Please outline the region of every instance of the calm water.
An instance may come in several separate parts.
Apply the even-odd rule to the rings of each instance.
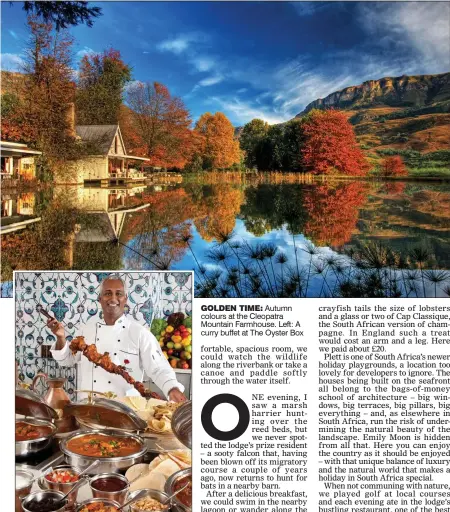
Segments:
[[[203,180],[186,180],[181,184],[123,189],[107,189],[78,187],[60,188],[34,193],[17,194],[4,192],[2,198],[2,281],[8,283],[14,269],[136,269],[166,268],[197,271],[197,282],[206,285],[216,280],[233,295],[250,295],[250,277],[242,276],[246,267],[259,269],[266,292],[278,296],[295,268],[308,284],[298,295],[316,296],[337,294],[337,286],[354,274],[342,268],[349,263],[341,250],[372,242],[381,242],[399,254],[406,255],[416,246],[427,250],[427,260],[418,267],[450,269],[450,184],[437,182],[372,182],[358,181],[307,183],[272,183],[267,180],[242,183],[237,177],[213,179],[208,177]],[[259,262],[251,250],[260,247],[263,242],[273,248],[277,254]],[[426,284],[427,293],[441,295],[448,281]],[[425,283],[410,286],[411,296],[420,295]],[[217,240],[232,232],[233,238],[217,249]],[[37,220],[31,227],[15,231],[24,221]],[[242,283],[237,285],[229,277],[237,274]],[[396,277],[406,288],[405,274]],[[304,250],[308,244],[316,249],[316,254]],[[4,235],[5,226],[13,231]],[[287,259],[278,259],[281,252]],[[397,271],[390,269],[391,278]]]

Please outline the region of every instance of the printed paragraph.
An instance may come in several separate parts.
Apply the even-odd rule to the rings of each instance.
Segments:
[[[450,471],[450,355],[441,350],[442,345],[450,344],[449,306],[427,306],[405,301],[401,304],[380,305],[332,305],[319,307],[319,355],[317,381],[319,393],[319,481],[323,484],[320,493],[319,512],[362,512],[415,510],[448,512],[450,508],[450,490],[447,482]]]

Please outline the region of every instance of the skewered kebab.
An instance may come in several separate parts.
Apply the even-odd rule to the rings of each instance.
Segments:
[[[104,369],[106,371],[110,373],[119,375],[125,379],[127,383],[131,384],[143,397],[161,399],[160,395],[145,388],[144,383],[135,380],[126,370],[124,366],[114,364],[111,360],[108,352],[101,354],[98,353],[97,348],[95,344],[86,344],[83,336],[80,336],[73,339],[70,344],[70,349],[74,354],[79,351],[90,361]]]

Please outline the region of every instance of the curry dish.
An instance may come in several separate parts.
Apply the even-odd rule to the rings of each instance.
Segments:
[[[53,430],[49,427],[39,425],[35,425],[24,422],[17,422],[15,428],[15,441],[26,441],[38,439],[50,436]]]
[[[83,436],[77,437],[67,442],[67,449],[76,454],[102,458],[130,456],[142,450],[142,446],[140,442],[133,438],[122,437],[110,435],[88,434]]]
[[[177,491],[189,483],[188,487],[187,487],[182,491],[177,494],[176,498],[184,505],[191,508],[192,502],[192,487],[191,476],[186,476],[186,477],[178,479],[174,485],[174,492]]]

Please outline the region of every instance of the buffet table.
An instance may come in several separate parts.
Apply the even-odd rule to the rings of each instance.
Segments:
[[[56,500],[59,505],[62,495],[86,479],[87,483],[81,485],[76,498],[76,503],[107,500],[103,495],[95,496],[98,491],[96,481],[123,482],[122,501],[111,498],[112,510],[144,488],[145,500],[157,499],[162,503],[173,493],[174,486],[188,481],[190,487],[191,463],[192,406],[190,402],[178,404],[164,402],[161,406],[149,401],[153,418],[159,414],[167,414],[171,417],[170,430],[163,429],[160,434],[152,425],[160,420],[144,420],[135,410],[123,403],[112,399],[97,398],[82,402],[68,404],[63,411],[64,415],[73,417],[80,426],[69,432],[58,432],[55,423],[60,416],[37,395],[29,390],[16,389],[16,446],[16,512],[35,510],[27,507],[29,502],[34,507],[40,504],[40,500]],[[170,509],[174,512],[190,512],[190,508],[172,502]],[[76,493],[66,506],[65,512],[74,511]],[[48,512],[55,509],[40,507],[39,512]],[[31,484],[31,480],[37,476],[41,477]],[[110,495],[116,491],[111,491],[103,491]],[[84,476],[78,474],[86,471]]]

